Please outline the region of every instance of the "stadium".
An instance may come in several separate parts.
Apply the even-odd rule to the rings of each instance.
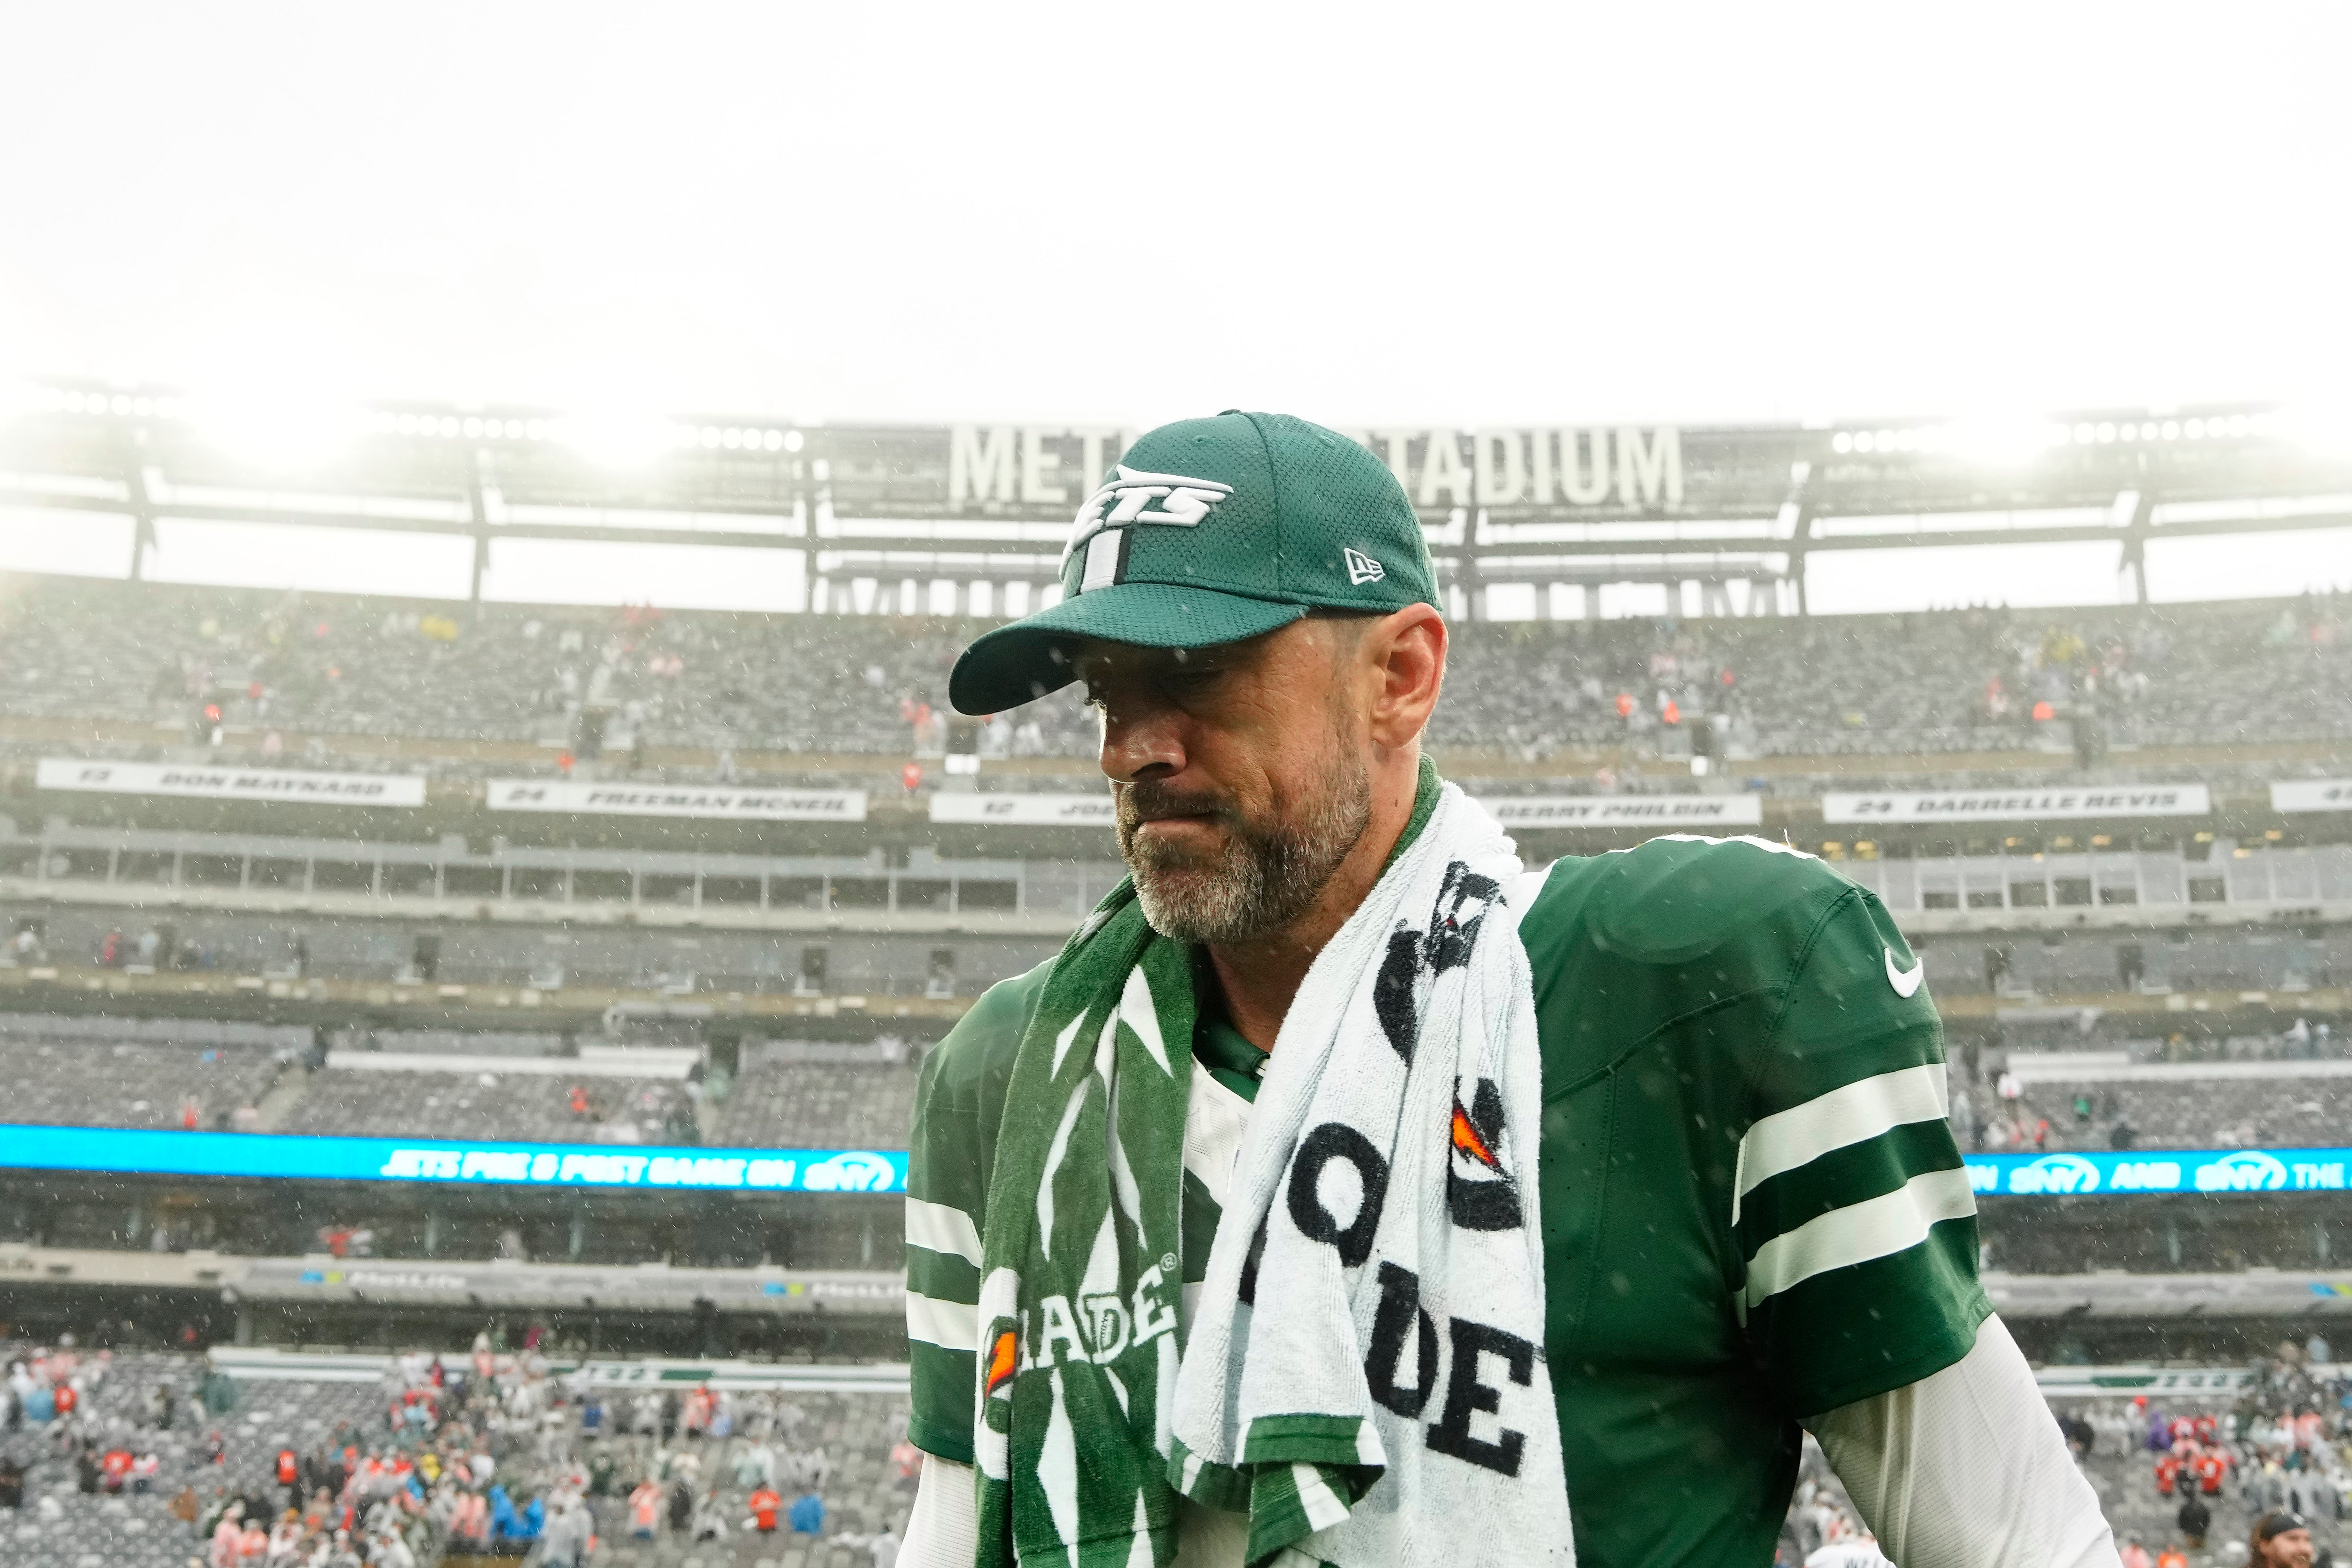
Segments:
[[[424,1354],[489,1379],[550,1422],[599,1399],[621,1444],[660,1442],[638,1434],[630,1390],[715,1391],[772,1465],[827,1450],[833,1504],[864,1535],[903,1521],[906,1135],[920,1060],[982,990],[1044,961],[1120,875],[1086,712],[1066,696],[1003,720],[949,716],[945,666],[979,629],[1048,599],[1069,490],[1041,477],[1117,460],[1118,432],[676,424],[661,458],[617,484],[545,412],[379,409],[349,455],[290,493],[209,445],[167,392],[50,385],[0,436],[13,508],[119,551],[118,575],[16,577],[1,619],[0,1037],[11,1089],[0,1312],[143,1447],[224,1441],[226,1476],[260,1489],[278,1450],[374,1445],[383,1394],[415,1403]],[[2025,463],[1989,469],[1948,427],[1364,433],[1415,499],[1456,623],[1456,663],[1431,738],[1437,763],[1514,830],[1531,863],[1622,848],[1661,832],[1760,835],[1820,857],[1885,901],[1925,964],[1951,1060],[1951,1120],[1979,1200],[1987,1286],[2062,1411],[2084,1415],[2111,1520],[2166,1530],[2125,1430],[2139,1394],[2184,1417],[2315,1396],[2352,1285],[2342,1266],[2352,909],[2352,626],[2326,597],[2063,611],[1809,616],[1804,557],[1979,537],[2112,542],[2126,563],[2210,541],[2342,524],[2352,473],[2306,458],[2262,407],[2053,420]],[[798,613],[719,613],[269,592],[144,581],[140,564],[176,531],[224,524],[464,540],[478,583],[506,551],[638,543],[771,552],[804,593]],[[163,1496],[72,1495],[121,1561],[174,1562]],[[153,1436],[145,1404],[161,1384],[218,1405]],[[734,1510],[770,1470],[717,1474]],[[14,1561],[49,1561],[30,1521]]]
[[[2309,1568],[2352,1561],[2352,299],[2341,285],[2346,16],[2072,7],[2025,14],[1552,8],[563,7],[225,9],[132,3],[1,19],[0,326],[0,1568]]]

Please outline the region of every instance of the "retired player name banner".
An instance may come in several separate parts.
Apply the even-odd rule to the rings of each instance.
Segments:
[[[1115,821],[1115,806],[1110,795],[941,793],[931,797],[930,819],[934,824],[976,825],[1108,826]]]
[[[1532,796],[1485,799],[1479,804],[1507,827],[1528,828],[1642,826],[1662,827],[1760,825],[1761,797],[1750,795],[1719,795],[1597,796]],[[934,824],[1109,826],[1115,820],[1114,800],[1107,795],[966,793],[936,795],[931,799],[930,819]]]
[[[37,787],[43,789],[227,800],[276,801],[411,808],[425,805],[425,781],[417,775],[200,766],[42,758],[37,765]]]
[[[493,810],[591,815],[610,815],[770,821],[831,821],[856,823],[866,821],[867,796],[864,791],[646,785],[503,779],[488,781],[486,805]]]
[[[2160,785],[1975,791],[1829,793],[1822,796],[1822,820],[1832,824],[1983,822],[2197,816],[2210,814],[2210,790],[2203,784]]]
[[[1661,827],[1760,826],[1762,819],[1762,797],[1749,794],[1716,795],[1595,796],[1538,796],[1484,798],[1478,803],[1506,828],[1526,828],[1635,826]]]
[[[2273,783],[2269,786],[2271,806],[2273,810],[2284,813],[2329,812],[2352,810],[2352,779],[2325,779]]]

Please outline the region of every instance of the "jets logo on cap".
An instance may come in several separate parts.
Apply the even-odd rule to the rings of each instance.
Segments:
[[[1231,484],[1178,475],[1146,472],[1118,464],[1115,478],[1091,496],[1078,512],[1062,558],[1065,568],[1073,553],[1084,549],[1087,557],[1078,593],[1112,584],[1117,577],[1125,536],[1108,531],[1146,524],[1194,527],[1219,503],[1234,494]]]
[[[1376,559],[1349,546],[1344,550],[1345,563],[1351,584],[1358,585],[1382,580],[1386,574],[1384,566]]]
[[[1230,484],[1177,475],[1145,472],[1118,465],[1115,470],[1117,477],[1095,492],[1079,510],[1064,553],[1064,561],[1103,529],[1147,523],[1187,527],[1197,525],[1215,505],[1234,493]]]

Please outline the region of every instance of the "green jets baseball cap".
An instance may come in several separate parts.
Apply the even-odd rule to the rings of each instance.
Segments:
[[[1439,605],[1430,559],[1417,516],[1393,474],[1362,445],[1333,431],[1289,416],[1231,411],[1157,427],[1139,439],[1079,510],[1063,556],[1059,603],[984,635],[965,650],[950,676],[949,700],[966,715],[1004,711],[1058,689],[1075,679],[1067,646],[1081,638],[1159,647],[1202,647],[1257,637],[1323,608],[1387,613],[1418,602]]]

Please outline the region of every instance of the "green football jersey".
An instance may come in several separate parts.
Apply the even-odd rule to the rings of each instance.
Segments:
[[[1581,1564],[1769,1564],[1794,1480],[1801,1418],[1925,1378],[1965,1355],[1990,1306],[1977,1281],[1974,1197],[1948,1124],[1940,1029],[1915,958],[1877,900],[1814,858],[1763,841],[1669,836],[1622,852],[1555,863],[1522,920],[1540,1034],[1545,1105],[1538,1151],[1547,1289],[1547,1344]],[[991,989],[926,1062],[912,1139],[907,1226],[914,1443],[943,1458],[971,1463],[980,1236],[1004,1084],[1050,964]],[[1184,1279],[1200,1279],[1231,1154],[1244,1130],[1256,1053],[1207,1007],[1198,1038],[1185,1156]]]

